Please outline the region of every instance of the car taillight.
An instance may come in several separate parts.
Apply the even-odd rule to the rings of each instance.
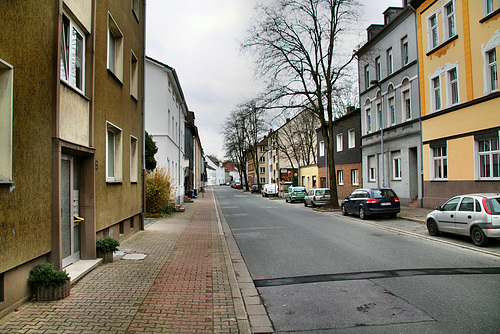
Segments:
[[[316,196],[313,196],[313,200],[316,200]]]
[[[295,192],[292,192],[292,195],[295,195]]]
[[[395,197],[394,200],[394,202],[399,202],[399,198]]]
[[[374,204],[378,202],[377,199],[372,198],[368,198],[370,199],[367,199],[366,203],[370,204]]]
[[[483,206],[487,214],[492,215],[491,209],[490,211],[489,209],[486,202],[486,198],[483,198],[482,203],[483,201]]]

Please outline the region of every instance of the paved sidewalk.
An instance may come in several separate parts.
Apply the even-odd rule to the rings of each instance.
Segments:
[[[237,284],[226,242],[214,204],[213,192],[209,189],[204,198],[199,198],[193,203],[185,203],[186,212],[159,219],[123,242],[119,249],[129,256],[116,256],[113,263],[97,267],[74,285],[68,298],[52,302],[28,302],[19,309],[0,320],[0,333],[210,333],[250,333],[250,325]],[[128,260],[127,257],[140,257],[140,253],[146,256],[141,260]]]

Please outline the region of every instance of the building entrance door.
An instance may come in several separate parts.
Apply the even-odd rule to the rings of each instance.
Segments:
[[[69,156],[63,155],[61,161],[61,221],[62,243],[62,266],[65,267],[79,260],[80,258],[80,224],[82,220],[79,216],[79,191],[80,187],[79,182],[80,170],[80,166],[76,158]]]

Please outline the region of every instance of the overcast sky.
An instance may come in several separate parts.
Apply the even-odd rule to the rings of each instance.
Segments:
[[[239,45],[243,38],[250,19],[254,13],[253,9],[257,1],[251,0],[187,0],[179,1],[147,0],[146,24],[147,28],[146,54],[151,57],[176,69],[189,110],[195,112],[196,122],[205,154],[223,158],[222,145],[221,126],[229,112],[239,103],[256,95],[259,91],[260,84],[254,78],[254,70],[252,60],[246,55],[241,55]],[[372,23],[383,23],[383,13],[388,6],[401,6],[402,0],[360,0],[364,5],[364,14],[361,21],[362,30],[357,38],[359,44],[366,39],[365,29]]]

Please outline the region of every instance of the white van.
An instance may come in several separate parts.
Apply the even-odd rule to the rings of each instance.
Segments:
[[[278,185],[275,183],[264,184],[262,191],[262,196],[264,197],[273,196],[277,196],[278,194]]]

